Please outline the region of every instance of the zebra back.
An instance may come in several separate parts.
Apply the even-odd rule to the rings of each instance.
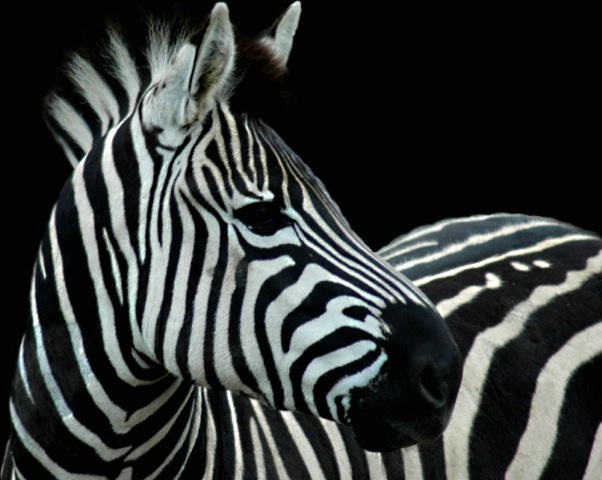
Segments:
[[[446,319],[465,358],[464,373],[457,404],[449,427],[436,445],[413,447],[403,452],[404,461],[412,459],[416,470],[405,478],[487,479],[492,478],[523,479],[595,479],[602,470],[602,411],[600,407],[602,368],[602,238],[597,234],[554,219],[514,214],[494,214],[449,219],[416,229],[394,240],[380,250],[380,254],[425,291]]]

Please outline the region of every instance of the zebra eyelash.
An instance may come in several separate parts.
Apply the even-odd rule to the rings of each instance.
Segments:
[[[283,212],[281,206],[276,202],[272,201],[270,202],[255,202],[238,209],[234,213],[234,217],[242,223],[251,231],[256,234],[264,236],[269,236],[274,234],[278,231],[291,225],[293,220]]]

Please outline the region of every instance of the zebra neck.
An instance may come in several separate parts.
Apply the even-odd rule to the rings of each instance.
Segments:
[[[15,385],[15,394],[11,403],[11,412],[15,428],[12,443],[28,447],[20,450],[38,460],[57,478],[72,478],[70,472],[94,472],[110,478],[133,478],[141,467],[145,471],[166,472],[168,478],[177,478],[180,470],[192,468],[196,471],[213,470],[215,461],[211,452],[217,452],[215,421],[212,417],[215,406],[207,409],[203,390],[168,376],[152,384],[127,387],[118,381],[110,382],[111,372],[87,371],[80,378],[73,369],[82,369],[82,363],[55,368],[54,360],[50,360],[61,347],[52,347],[41,340],[41,326],[36,326],[34,334],[22,343],[20,366],[24,365],[23,358],[28,357],[29,372],[22,371]],[[35,372],[30,360],[37,356]],[[49,465],[45,460],[49,454],[53,460]],[[55,442],[57,436],[61,438],[61,442]],[[64,350],[70,347],[63,345]]]
[[[165,457],[155,453],[166,449],[182,460],[193,452],[210,447],[213,437],[198,433],[204,431],[207,416],[202,413],[204,401],[197,387],[169,373],[136,347],[136,325],[131,323],[127,302],[102,302],[102,295],[114,301],[115,291],[99,292],[99,280],[106,272],[91,272],[88,268],[91,263],[80,256],[81,249],[68,234],[58,236],[54,223],[49,229],[42,243],[35,269],[31,292],[31,329],[21,345],[19,368],[11,409],[16,435],[13,441],[28,446],[31,455],[40,459],[49,455],[55,460],[53,465],[57,478],[70,478],[60,465],[68,465],[76,471],[106,471],[109,478],[117,478],[115,474],[130,465],[151,463],[161,470]],[[61,437],[60,446],[54,440]]]

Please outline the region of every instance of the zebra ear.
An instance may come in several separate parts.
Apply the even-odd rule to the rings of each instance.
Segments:
[[[272,50],[275,59],[283,66],[287,64],[292,47],[294,36],[298,27],[301,10],[301,1],[294,1],[287,9],[268,29],[264,30],[259,37],[259,41]]]
[[[226,4],[221,2],[215,4],[202,40],[198,46],[188,43],[181,47],[167,72],[157,83],[145,106],[144,112],[145,120],[151,125],[166,127],[174,123],[178,127],[185,127],[202,118],[212,109],[217,98],[227,98],[230,92],[230,87],[236,52],[234,33]]]
[[[228,8],[225,3],[220,2],[215,4],[210,17],[209,24],[206,30],[202,41],[196,52],[196,57],[189,80],[189,97],[184,114],[184,121],[188,123],[196,119],[201,119],[213,106],[215,99],[220,96],[226,97],[229,93],[231,76],[233,71],[236,52],[234,32],[230,21]]]

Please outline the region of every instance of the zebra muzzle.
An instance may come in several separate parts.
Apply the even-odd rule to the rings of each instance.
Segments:
[[[378,376],[366,386],[352,391],[348,419],[359,445],[366,450],[381,452],[391,451],[421,443],[433,442],[440,437],[450,420],[462,377],[463,359],[454,340],[442,319],[434,317],[432,322],[425,322],[423,317],[414,321],[406,321],[403,328],[395,329],[384,346],[388,359]]]

